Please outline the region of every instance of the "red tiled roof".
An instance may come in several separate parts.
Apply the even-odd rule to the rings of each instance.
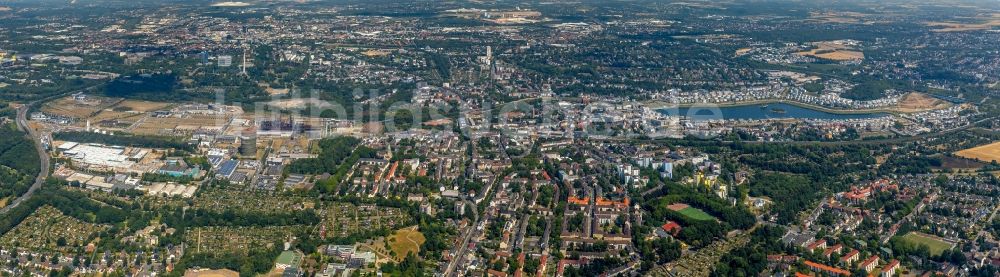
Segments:
[[[850,272],[846,270],[825,265],[810,261],[805,261],[804,264],[808,267],[815,270],[822,271],[835,275],[839,275],[850,276]]]
[[[845,261],[859,254],[859,251],[855,249],[852,249],[850,252],[841,257],[840,261]]]
[[[822,239],[815,241],[807,246],[807,249],[812,250],[813,250],[822,244],[824,244],[827,242],[823,239]]]
[[[895,259],[892,259],[884,268],[883,266],[882,272],[888,272],[899,265],[899,261]]]
[[[679,224],[673,221],[668,221],[663,225],[661,227],[664,231],[669,232],[673,234],[677,234],[682,228]]]
[[[842,247],[842,245],[841,244],[837,244],[828,248],[823,252],[823,256],[828,257],[834,252],[839,251]]]
[[[625,197],[623,201],[614,201],[601,197],[597,197],[596,200],[595,204],[599,206],[610,206],[614,205],[623,206],[628,206],[630,202],[629,198]]]
[[[488,276],[506,277],[507,275],[506,273],[498,271],[491,269],[488,272]]]
[[[567,201],[572,204],[581,205],[588,205],[589,203],[589,197],[580,198],[572,197],[573,196],[569,197]]]
[[[877,255],[872,255],[874,256],[871,256],[865,260],[860,264],[860,267],[866,267],[870,264],[874,262],[877,262],[879,258]]]

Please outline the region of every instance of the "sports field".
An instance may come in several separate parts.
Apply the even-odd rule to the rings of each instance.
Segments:
[[[680,203],[676,203],[668,206],[667,208],[674,211],[678,212],[686,217],[696,220],[716,220],[716,218],[697,208],[689,206],[690,205]]]
[[[678,211],[679,212],[685,216],[696,220],[715,220],[716,218],[712,216],[697,208],[692,207],[688,207],[688,208]]]
[[[928,246],[932,255],[939,255],[945,250],[951,249],[954,245],[951,243],[944,241],[937,237],[917,232],[911,232],[901,237],[905,241],[915,244]]]
[[[283,251],[276,259],[276,263],[294,266],[296,267],[301,265],[303,257],[299,254],[295,252],[291,251]]]

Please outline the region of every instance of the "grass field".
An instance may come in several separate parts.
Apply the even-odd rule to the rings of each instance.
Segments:
[[[932,255],[939,255],[945,250],[951,249],[954,245],[951,243],[942,240],[933,236],[917,232],[911,232],[901,237],[902,239],[910,243],[924,245],[928,246]]]
[[[712,216],[697,208],[692,207],[688,207],[679,211],[678,212],[687,217],[697,220],[715,220],[716,218]]]
[[[418,231],[416,227],[407,228],[398,230],[389,238],[389,246],[393,251],[397,260],[402,260],[410,253],[417,255],[419,252],[420,247],[426,240],[423,234]]]
[[[94,128],[117,130],[123,130],[142,118],[148,112],[163,109],[169,107],[174,104],[134,100],[127,100],[119,98],[111,98],[95,96],[89,96],[81,100],[71,96],[55,100],[42,106],[41,110],[49,114],[69,117],[78,119],[73,125],[79,127],[85,127],[85,122],[90,121]]]
[[[376,239],[369,243],[361,244],[359,249],[366,249],[372,251],[378,256],[380,260],[390,260],[394,262],[400,262],[404,260],[408,253],[419,254],[420,248],[426,240],[423,234],[419,232],[416,226],[400,229],[388,236]]]
[[[995,142],[990,144],[984,145],[962,150],[956,152],[956,155],[965,158],[987,162],[996,161],[1000,161],[1000,142]]]
[[[85,99],[78,100],[72,96],[68,96],[47,103],[41,107],[41,111],[51,115],[56,115],[69,117],[79,119],[84,119],[89,118],[105,109],[110,107],[123,100],[119,98],[109,98],[92,96]]]

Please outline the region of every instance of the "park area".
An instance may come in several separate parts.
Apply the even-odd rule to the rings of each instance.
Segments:
[[[400,262],[404,260],[406,256],[410,253],[415,255],[419,255],[420,248],[426,240],[426,239],[416,226],[398,230],[389,236],[375,240],[370,244],[364,244],[363,247],[371,250],[380,256],[390,258],[396,262]]]
[[[418,231],[416,226],[413,227],[407,228],[396,231],[393,235],[389,237],[389,245],[390,247],[396,255],[397,260],[402,260],[410,253],[417,255],[419,254],[420,246],[427,240],[422,233]]]
[[[954,245],[937,237],[917,232],[910,232],[900,238],[907,242],[916,245],[925,245],[929,248],[931,255],[940,255],[944,251],[952,248]]]
[[[995,142],[990,144],[978,146],[971,148],[958,151],[956,155],[961,157],[980,161],[985,162],[1000,161],[1000,142]]]
[[[700,209],[681,203],[677,203],[666,206],[669,209],[675,211],[691,219],[696,220],[704,221],[711,220],[716,220],[716,218],[712,216]]]

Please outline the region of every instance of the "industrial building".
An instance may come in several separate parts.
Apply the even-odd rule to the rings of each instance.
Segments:
[[[132,149],[135,151],[126,151],[126,148],[118,146],[109,146],[98,144],[82,144],[74,142],[65,142],[57,148],[62,155],[73,160],[75,164],[87,167],[93,170],[123,172],[134,172],[133,166],[146,155],[149,153],[148,150]]]
[[[180,196],[186,198],[193,197],[195,192],[197,191],[198,187],[193,185],[181,185],[170,183],[154,183],[150,185],[138,187],[136,190],[145,191],[147,195],[158,196]]]

